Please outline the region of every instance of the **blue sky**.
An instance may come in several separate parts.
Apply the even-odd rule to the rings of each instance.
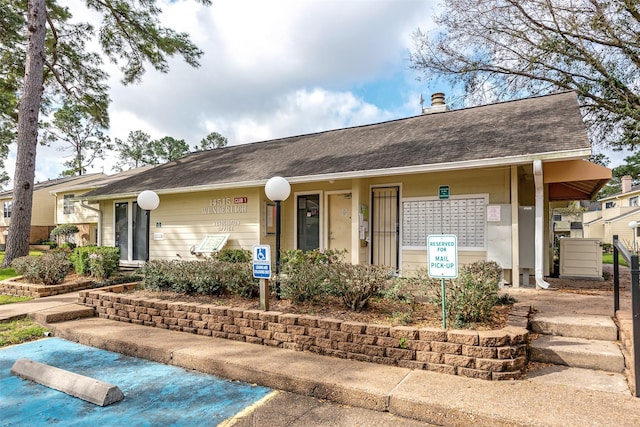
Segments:
[[[419,75],[408,67],[413,32],[419,28],[424,31],[432,30],[438,0],[250,0],[214,1],[211,7],[204,7],[194,0],[157,0],[163,11],[162,22],[178,31],[190,33],[193,41],[205,52],[200,68],[194,69],[177,59],[171,61],[171,70],[167,75],[148,70],[141,84],[124,87],[120,82],[120,74],[113,64],[105,65],[111,76],[110,137],[126,140],[130,131],[141,130],[156,138],[167,136],[183,139],[193,147],[209,133],[215,131],[227,137],[231,145],[377,122],[420,114],[419,96],[423,95],[427,107],[432,92],[440,91],[450,94],[452,90],[446,86],[429,86],[417,80]],[[53,147],[40,147],[36,164],[36,182],[58,177],[71,153]],[[61,0],[69,4],[76,20],[95,21],[94,16],[78,7],[80,0]],[[98,160],[89,171],[111,173],[116,162],[115,154],[102,161]],[[10,176],[14,173],[15,153],[11,152],[7,163]]]

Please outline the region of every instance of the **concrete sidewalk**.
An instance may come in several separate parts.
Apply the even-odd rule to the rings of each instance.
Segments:
[[[0,321],[5,321],[12,320],[24,317],[30,314],[67,305],[77,304],[78,300],[79,292],[72,292],[70,293],[47,297],[39,298],[24,302],[0,305]]]
[[[640,425],[640,399],[625,394],[594,390],[570,382],[550,383],[544,375],[516,381],[493,382],[328,357],[305,352],[299,352],[136,325],[93,317],[48,324],[55,336],[99,348],[238,380],[357,407],[389,412],[396,415],[440,425],[579,426]],[[83,306],[73,306],[77,299],[77,293],[0,306],[0,319],[30,315],[40,320],[47,317],[46,313],[72,311]],[[566,301],[561,301],[560,305],[567,309]]]
[[[177,332],[96,318],[49,324],[55,336],[84,344],[125,354],[238,380],[358,407],[377,410],[441,425],[490,425],[529,426],[640,425],[640,400],[629,395],[589,390],[528,379],[504,382],[493,382],[341,359]]]

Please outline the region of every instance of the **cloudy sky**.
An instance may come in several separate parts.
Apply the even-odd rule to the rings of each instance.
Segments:
[[[427,100],[434,91],[452,92],[447,86],[428,86],[418,80],[418,74],[410,69],[408,60],[412,34],[417,28],[431,30],[438,0],[213,0],[212,6],[204,7],[192,0],[157,0],[163,10],[162,23],[176,30],[187,32],[204,52],[200,68],[193,69],[177,58],[171,61],[171,72],[163,74],[149,70],[140,85],[122,86],[117,70],[108,66],[111,77],[110,137],[126,140],[130,131],[141,130],[156,138],[167,136],[183,139],[193,147],[210,132],[215,131],[227,137],[231,145],[377,122],[420,114],[419,94]],[[36,165],[36,182],[58,177],[70,155],[53,148],[40,147]],[[98,160],[90,171],[111,173],[116,160],[113,155],[103,161]],[[66,0],[77,18],[91,19],[78,7],[78,0]],[[9,175],[13,177],[16,152],[11,152],[7,163]]]

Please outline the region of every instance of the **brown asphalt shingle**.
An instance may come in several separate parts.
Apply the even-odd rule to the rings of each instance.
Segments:
[[[412,166],[425,166],[453,162],[501,158],[591,148],[579,109],[576,96],[572,91],[563,93],[420,116],[369,125],[328,131],[193,153],[184,157],[91,192],[86,196],[99,196],[132,193],[144,188],[154,190],[172,189],[221,184],[239,184],[243,182],[264,181],[273,176],[298,177],[350,172],[358,172]]]

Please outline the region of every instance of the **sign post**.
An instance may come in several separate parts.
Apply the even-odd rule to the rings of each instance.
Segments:
[[[265,311],[269,311],[269,280],[271,276],[271,262],[270,245],[258,245],[253,247],[253,255],[252,259],[253,269],[253,277],[260,279],[260,284],[259,288],[260,296],[260,308]]]
[[[457,249],[457,237],[454,235],[428,235],[427,240],[428,264],[428,275],[432,278],[441,278],[442,309],[443,329],[446,329],[446,302],[445,279],[457,278],[458,274]]]

